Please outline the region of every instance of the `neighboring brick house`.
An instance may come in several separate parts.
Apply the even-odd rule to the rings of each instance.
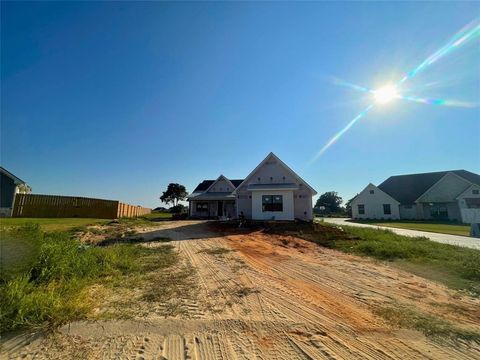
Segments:
[[[352,200],[352,217],[356,219],[407,219],[430,220],[445,220],[458,221],[466,223],[480,223],[480,175],[464,170],[448,171],[392,176],[377,187],[371,183]]]
[[[203,180],[188,197],[189,205],[189,213],[191,217],[214,218],[237,218],[242,212],[246,219],[263,220],[291,220],[298,219],[310,221],[313,219],[312,206],[312,198],[317,192],[301,178],[274,154],[270,153],[245,179],[230,180],[221,174],[216,180]]]

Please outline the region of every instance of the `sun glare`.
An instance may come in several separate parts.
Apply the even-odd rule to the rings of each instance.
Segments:
[[[374,97],[376,102],[380,104],[384,104],[389,102],[396,98],[399,96],[398,91],[396,87],[391,85],[389,85],[374,91]]]

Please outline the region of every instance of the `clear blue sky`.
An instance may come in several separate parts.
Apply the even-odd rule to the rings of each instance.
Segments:
[[[190,192],[201,179],[215,178],[221,173],[231,178],[244,178],[270,151],[274,152],[320,192],[335,190],[347,200],[370,182],[378,184],[390,175],[463,168],[477,173],[480,169],[480,108],[453,108],[398,101],[377,108],[353,127],[314,163],[308,162],[322,146],[369,103],[365,95],[331,84],[331,76],[374,88],[399,79],[440,47],[457,31],[480,14],[480,4],[473,2],[403,2],[241,3],[63,2],[41,3],[1,2],[1,164],[31,185],[35,193],[78,195],[117,199],[134,204],[159,206],[158,197],[169,182],[182,182]],[[422,96],[433,96],[480,102],[479,44],[478,40],[451,54],[420,75],[412,83]]]

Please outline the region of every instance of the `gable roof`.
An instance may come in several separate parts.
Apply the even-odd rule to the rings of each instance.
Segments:
[[[0,172],[4,174],[13,180],[16,185],[22,184],[26,184],[24,181],[14,175],[4,168],[0,166]]]
[[[286,169],[290,172],[296,177],[297,177],[311,190],[313,195],[316,195],[317,193],[314,189],[287,165],[272,152],[270,152],[260,164],[244,179],[242,183],[237,186],[236,188],[240,187],[243,183],[250,179],[256,172],[256,171],[264,165],[264,163],[268,161],[272,157],[276,160]],[[234,194],[236,191],[235,189]]]
[[[448,173],[453,173],[470,182],[480,185],[480,175],[464,170],[454,170],[450,171],[446,171],[426,173],[391,176],[377,187],[391,196],[402,204],[412,204],[423,194]]]
[[[391,196],[391,195],[385,192],[378,187],[371,183],[369,183],[364,189],[357,194],[351,199],[348,201],[351,201],[351,205],[352,204],[356,203],[356,200],[365,193],[366,193],[367,190],[373,188],[376,190],[380,191],[380,192],[385,194],[387,197],[391,198],[394,202],[399,203],[399,201]]]
[[[217,181],[218,180],[204,180],[199,184],[197,186],[193,192],[201,192],[205,191],[213,185],[213,183]],[[243,179],[236,179],[232,180],[228,179],[233,185],[235,188],[243,182]]]

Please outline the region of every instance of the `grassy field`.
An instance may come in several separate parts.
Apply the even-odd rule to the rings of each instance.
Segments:
[[[98,285],[114,287],[119,286],[135,287],[150,280],[152,272],[158,272],[177,264],[178,257],[172,246],[167,244],[153,248],[127,243],[118,243],[107,246],[91,246],[83,244],[73,237],[73,231],[90,224],[109,222],[102,219],[2,219],[0,230],[0,299],[0,328],[2,333],[17,329],[37,327],[52,327],[72,320],[85,318],[96,304],[90,297],[89,289]],[[170,282],[167,270],[165,282],[160,289],[168,289]],[[155,287],[151,283],[148,288]],[[144,219],[138,221],[148,221]]]
[[[388,227],[416,230],[430,232],[465,236],[469,236],[470,232],[470,226],[465,224],[445,223],[426,222],[418,221],[388,221],[384,222],[376,220],[378,221],[354,221],[356,222]]]
[[[111,220],[102,219],[88,218],[0,218],[0,229],[21,227],[22,226],[30,224],[38,224],[41,230],[46,232],[57,231],[68,231],[72,229],[89,225],[107,223]]]
[[[476,296],[480,296],[480,250],[466,248],[434,242],[422,237],[409,237],[398,235],[388,230],[384,230],[356,227],[342,226],[344,236],[336,234],[330,235],[328,231],[318,231],[307,236],[312,240],[324,246],[359,255],[372,257],[379,260],[389,261],[393,265],[420,276],[442,283],[454,289],[467,291]],[[333,225],[325,224],[321,226],[334,227]]]

